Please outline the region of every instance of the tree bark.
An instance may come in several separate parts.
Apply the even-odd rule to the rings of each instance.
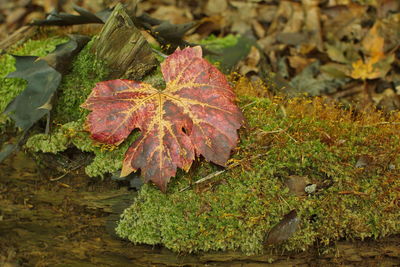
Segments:
[[[92,48],[97,58],[105,61],[110,70],[110,78],[120,78],[122,77],[136,80],[140,80],[150,70],[156,66],[157,61],[153,54],[150,46],[138,28],[137,29],[132,20],[126,11],[122,4],[118,4],[110,16],[99,35],[95,40]]]
[[[6,50],[13,45],[21,44],[30,38],[36,33],[38,28],[37,26],[28,25],[20,28],[15,32],[5,39],[0,42],[0,49]]]

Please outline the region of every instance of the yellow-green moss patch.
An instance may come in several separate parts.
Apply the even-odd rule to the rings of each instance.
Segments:
[[[378,113],[360,114],[356,115],[331,105],[324,104],[323,98],[289,100],[241,97],[241,105],[249,125],[241,131],[241,141],[233,156],[231,164],[238,165],[204,183],[194,185],[188,190],[180,191],[195,181],[216,171],[218,167],[202,161],[187,174],[181,173],[173,179],[166,195],[151,185],[144,185],[135,203],[125,211],[117,229],[119,235],[135,243],[161,244],[177,252],[195,252],[217,250],[240,250],[248,254],[260,253],[263,249],[263,240],[268,231],[292,209],[296,209],[301,220],[299,228],[291,238],[278,246],[289,251],[304,250],[316,242],[325,245],[340,239],[362,239],[368,237],[376,238],[400,232],[399,190],[400,186],[400,162],[399,115],[395,114],[387,120]],[[317,191],[301,198],[289,192],[282,180],[289,175],[307,176],[312,183],[317,185]],[[362,156],[371,160],[365,166],[355,167]]]
[[[92,44],[91,40],[78,55],[72,64],[72,69],[70,73],[64,76],[59,89],[58,98],[55,108],[55,117],[54,122],[57,124],[62,124],[73,121],[84,119],[88,113],[87,111],[79,107],[86,99],[97,82],[104,80],[108,74],[105,64],[95,59],[95,56],[90,51]]]

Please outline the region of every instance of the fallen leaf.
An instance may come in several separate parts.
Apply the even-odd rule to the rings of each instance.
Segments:
[[[320,9],[319,7],[320,1],[316,0],[302,0],[303,10],[304,8],[305,13],[304,18],[305,16],[305,28],[307,32],[312,33],[308,42],[312,44],[315,44],[318,49],[318,50],[322,51],[323,47],[323,43],[322,38],[320,20]]]
[[[341,4],[322,9],[321,19],[324,26],[325,38],[329,39],[333,39],[340,40],[345,37],[349,40],[360,40],[364,34],[360,23],[368,17],[367,6],[351,3],[346,5],[341,5]]]
[[[317,188],[317,184],[310,184],[306,186],[304,190],[307,194],[311,194],[315,193],[315,192]]]
[[[231,149],[235,147],[238,139],[237,131],[243,123],[243,115],[234,102],[235,96],[224,75],[202,57],[201,47],[178,49],[162,63],[161,68],[166,84],[166,89],[161,91],[145,83],[127,80],[112,80],[98,83],[82,107],[92,111],[87,118],[87,128],[91,133],[91,138],[104,143],[117,145],[124,141],[134,129],[138,128],[141,132],[141,136],[131,145],[125,155],[121,176],[125,176],[139,169],[145,182],[152,181],[164,192],[171,177],[175,175],[178,167],[188,171],[195,157],[202,155],[208,161],[224,166],[229,158]]]
[[[205,8],[205,14],[209,16],[223,13],[228,7],[228,4],[226,0],[208,0],[206,5]]]
[[[32,25],[47,26],[55,25],[58,26],[64,26],[84,24],[93,23],[99,23],[101,24],[105,22],[108,17],[111,13],[111,10],[108,9],[100,12],[98,14],[94,14],[87,10],[81,7],[74,5],[74,10],[80,14],[76,15],[65,13],[59,13],[56,11],[51,12],[47,18],[43,20],[36,20],[31,23]]]
[[[373,160],[373,158],[371,156],[367,155],[361,155],[358,159],[355,165],[355,168],[363,168],[368,166],[372,164]]]
[[[225,45],[221,47],[218,42],[213,43],[209,41],[205,46],[208,50],[212,52],[207,57],[210,61],[219,63],[219,68],[225,73],[230,73],[233,69],[240,61],[244,59],[248,56],[251,49],[255,44],[255,39],[249,37],[243,36],[239,36],[235,37],[232,37],[237,39],[235,43],[231,45]],[[257,51],[254,56],[256,61],[260,53]]]
[[[267,36],[272,34],[281,32],[284,33],[300,33],[301,31],[304,20],[304,12],[303,8],[300,3],[289,1],[280,1],[279,6],[276,12],[275,11],[275,16],[267,32]]]
[[[70,63],[72,58],[87,42],[89,38],[76,38],[71,36],[70,42],[65,43],[57,46],[55,51],[42,59],[37,57],[29,56],[14,56],[16,59],[16,71],[9,74],[6,78],[21,78],[27,80],[27,85],[26,89],[10,102],[4,112],[12,118],[17,126],[24,130],[28,129],[41,118],[48,113],[50,106],[50,102],[61,81],[61,74],[58,70],[65,71]],[[54,66],[57,70],[51,67]]]
[[[355,79],[363,79],[361,80],[371,79],[384,78],[391,67],[391,64],[395,59],[394,55],[392,54],[382,58],[381,54],[376,54],[373,58],[368,58],[364,61],[360,59],[357,61],[352,63],[352,70],[350,76]]]
[[[255,33],[258,38],[263,38],[265,35],[265,31],[264,26],[257,21],[258,20],[253,19],[251,23],[253,29]]]
[[[228,10],[231,12],[224,12],[225,16],[230,18],[231,24],[232,22],[230,32],[235,33],[243,35],[250,31],[251,31],[252,26],[248,23],[257,17],[256,7],[257,7],[256,3],[252,3],[251,1],[228,1],[230,6],[234,8]]]
[[[320,62],[316,61],[309,65],[300,73],[291,80],[290,84],[294,90],[285,91],[291,95],[302,94],[306,93],[312,96],[320,95],[328,93],[332,93],[336,91],[339,87],[343,85],[346,81],[345,79],[338,79],[324,73],[321,73]]]
[[[301,220],[297,217],[297,213],[295,209],[286,214],[284,217],[280,222],[271,229],[264,243],[265,244],[267,245],[278,244],[290,238],[295,232]]]
[[[8,75],[7,78],[20,78],[25,79],[28,83],[26,89],[13,100],[6,108],[4,112],[15,121],[15,124],[19,127],[24,130],[28,129],[41,118],[48,113],[48,110],[39,108],[49,101],[58,87],[61,80],[61,74],[47,64],[47,62],[42,60],[37,60],[37,57],[29,56],[14,56],[16,59],[16,71]]]
[[[307,176],[303,176],[291,175],[287,177],[285,177],[284,181],[285,185],[289,188],[289,192],[290,192],[298,196],[303,196],[306,194],[305,189],[308,184],[310,184],[310,182]]]
[[[187,32],[198,26],[201,23],[193,21],[181,24],[174,24],[169,21],[156,19],[150,16],[146,13],[134,18],[135,24],[138,24],[138,26],[149,32],[157,41],[163,49],[167,51],[168,53],[175,50],[178,47],[195,46],[194,44],[190,43],[183,39]]]
[[[73,34],[75,35],[69,35],[70,41],[62,44],[58,45],[54,51],[46,56],[39,58],[44,60],[53,68],[62,74],[65,74],[68,70],[70,64],[69,64],[72,60],[90,40],[91,38],[87,36]]]
[[[295,69],[297,74],[299,73],[306,67],[313,62],[317,61],[316,60],[315,58],[308,58],[296,55],[294,56],[289,56],[288,58],[290,66]]]
[[[335,41],[331,43],[325,43],[325,46],[327,54],[330,58],[332,60],[337,62],[342,63],[348,64],[357,60],[360,58],[359,52],[356,48],[354,44],[350,43]]]
[[[284,44],[288,45],[292,45],[294,46],[299,45],[306,42],[309,37],[308,34],[304,33],[296,32],[295,33],[289,32],[280,32],[282,33],[278,33],[276,37],[276,40]]]
[[[348,76],[345,74],[349,72],[349,67],[346,65],[334,63],[328,63],[320,67],[321,72],[326,74],[334,78],[340,79],[344,79]],[[346,78],[349,79],[351,78]]]
[[[172,24],[185,24],[190,22],[193,21],[193,16],[188,8],[186,7],[180,6],[182,7],[177,7],[173,5],[168,5],[170,6],[158,6],[154,12],[151,13],[152,17],[157,18],[161,18],[165,21],[169,21]]]
[[[249,53],[244,61],[241,62],[239,69],[239,73],[245,76],[247,74],[250,72],[254,71],[256,74],[259,70],[258,65],[261,58],[261,55],[259,49],[254,46],[252,46]]]
[[[380,23],[381,22],[377,21],[364,38],[362,42],[363,49],[365,54],[371,57],[376,59],[377,61],[382,58],[384,57],[384,38],[379,35],[378,31],[378,27],[380,27]]]
[[[386,89],[384,92],[373,97],[374,102],[377,103],[377,108],[384,111],[384,112],[388,114],[393,111],[398,110],[400,109],[400,95],[396,94],[390,87],[390,89]]]

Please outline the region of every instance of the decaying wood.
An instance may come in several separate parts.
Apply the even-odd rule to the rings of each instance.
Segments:
[[[33,161],[21,152],[0,164],[0,256],[0,266],[21,266],[17,263],[24,262],[23,266],[140,266],[224,266],[245,266],[262,267],[273,261],[273,266],[351,266],[355,265],[366,266],[399,266],[400,258],[400,236],[396,235],[378,240],[350,241],[339,241],[328,251],[322,254],[317,245],[307,251],[290,253],[266,248],[263,254],[248,256],[238,251],[212,252],[193,254],[176,254],[167,249],[156,246],[135,245],[131,243],[114,237],[107,230],[112,231],[121,212],[134,201],[136,194],[107,179],[90,179],[79,173],[71,173],[63,178],[62,182],[49,180],[44,173],[40,176]]]
[[[92,48],[97,58],[105,61],[111,71],[110,78],[117,78],[124,77],[139,80],[150,70],[156,66],[156,61],[151,48],[142,34],[136,27],[124,8],[121,4],[118,4],[110,16],[103,28],[99,36],[95,41]]]
[[[37,32],[38,27],[36,26],[29,25],[27,26],[23,26],[8,37],[2,41],[0,43],[0,49],[2,49],[6,50],[13,45],[20,44],[24,42],[31,37]]]

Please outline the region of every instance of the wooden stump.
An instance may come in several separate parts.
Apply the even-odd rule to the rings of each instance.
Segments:
[[[92,48],[97,58],[105,61],[110,70],[110,78],[120,78],[122,77],[136,80],[140,80],[147,72],[156,66],[157,61],[153,54],[150,46],[138,28],[134,24],[132,20],[126,11],[122,4],[118,4],[110,16],[103,28],[100,34],[95,40]]]

